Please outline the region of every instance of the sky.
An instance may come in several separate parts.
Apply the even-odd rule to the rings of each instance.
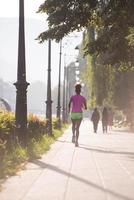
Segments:
[[[45,81],[46,83],[47,77],[47,70],[48,60],[47,62],[48,54],[47,56],[48,49],[47,42],[44,43],[40,45],[35,40],[35,39],[39,34],[41,32],[47,29],[47,23],[46,18],[48,17],[44,14],[42,14],[36,13],[39,7],[44,1],[45,0],[26,0],[24,1],[25,5],[25,20],[27,19],[31,19],[32,21],[36,21],[36,25],[38,21],[38,25],[39,29],[38,31],[36,28],[37,27],[26,27],[30,25],[25,24],[26,42],[26,63],[27,81],[29,82],[40,81]],[[66,37],[68,38],[63,39],[62,54],[62,65],[61,80],[63,80],[64,57],[65,51],[66,53],[66,63],[68,64],[76,59],[75,51],[75,47],[79,44],[80,44],[82,37],[82,33],[74,33],[70,35],[72,36]],[[0,53],[1,59],[8,63],[8,65],[14,66],[15,64],[16,68],[16,69],[10,69],[12,74],[6,73],[4,66],[1,70],[2,74],[2,78],[6,81],[14,82],[17,78],[17,56],[16,57],[17,51],[17,38],[14,52],[14,56],[12,53],[10,55],[10,51],[12,51],[12,47],[9,47],[7,50],[6,47],[0,47]],[[19,0],[0,0],[0,18],[8,18],[12,19],[13,18],[18,19],[19,13]],[[58,43],[52,42],[52,87],[55,87],[58,83],[58,69],[57,71],[59,64],[59,45]],[[29,28],[33,31],[33,37],[31,42],[29,42]],[[6,36],[7,35],[3,33],[2,37]],[[6,41],[6,37],[1,39]],[[68,45],[66,46],[65,44],[67,41]],[[7,29],[4,26],[5,30]],[[10,75],[15,74],[12,76]],[[12,28],[11,24],[10,25]],[[17,29],[16,32],[18,31]],[[17,32],[16,35],[17,37]],[[7,56],[8,53],[8,58]],[[38,69],[37,67],[38,64]]]
[[[3,0],[0,0],[0,17],[18,17],[19,13],[18,6],[19,8],[19,0],[5,0],[7,1]],[[41,4],[45,1],[43,0],[24,0],[25,10],[25,17],[30,18],[34,18],[38,19],[43,20],[42,15],[41,13],[41,15],[36,13],[36,12]]]

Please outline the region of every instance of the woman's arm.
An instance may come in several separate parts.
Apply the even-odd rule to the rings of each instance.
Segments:
[[[87,104],[85,99],[84,103],[84,107],[86,111],[87,109]]]
[[[71,98],[68,105],[68,111],[70,114],[71,102]]]

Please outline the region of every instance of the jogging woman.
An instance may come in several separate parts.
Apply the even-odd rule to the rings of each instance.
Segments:
[[[80,125],[83,117],[83,109],[87,109],[86,101],[85,96],[84,98],[81,94],[80,96],[81,90],[81,86],[80,84],[76,84],[75,86],[75,90],[76,94],[72,96],[71,97],[69,103],[69,114],[71,109],[71,113],[72,129],[72,142],[75,143],[75,146],[78,146],[79,130]]]

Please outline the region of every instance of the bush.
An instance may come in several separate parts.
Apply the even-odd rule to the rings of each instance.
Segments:
[[[13,147],[9,150],[11,151],[5,151],[3,159],[1,163],[0,170],[1,168],[0,173],[0,178],[2,178],[8,175],[14,175],[19,168],[20,168],[20,164],[23,163],[28,160],[27,151],[27,150],[23,148],[18,144],[14,146],[11,146]]]
[[[38,137],[45,133],[46,131],[46,125],[47,121],[44,119],[37,117],[36,115],[30,114],[28,117],[28,130],[29,138],[33,138]]]
[[[0,115],[0,139],[4,142],[5,140],[8,146],[10,146],[11,145],[14,132],[15,124],[15,118],[13,113],[9,112],[1,112]]]
[[[57,118],[53,118],[52,123],[53,130],[54,129],[58,129],[58,119]]]
[[[54,119],[52,124],[53,128],[53,137],[48,136],[46,133],[46,129],[47,121],[44,119],[39,118],[31,113],[28,117],[28,139],[27,144],[25,147],[20,145],[20,144],[13,141],[14,132],[15,124],[15,118],[13,113],[4,112],[0,114],[0,178],[2,178],[6,176],[7,175],[11,175],[15,173],[21,165],[20,164],[25,162],[28,160],[32,160],[38,158],[45,152],[49,149],[52,142],[58,137],[62,134],[62,129],[60,130],[56,130],[57,126],[57,119]]]
[[[6,140],[4,143],[0,138],[0,162],[1,160],[0,165],[3,161],[5,156],[6,150]]]

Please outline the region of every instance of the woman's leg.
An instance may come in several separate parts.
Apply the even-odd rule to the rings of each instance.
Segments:
[[[72,119],[72,141],[74,144],[75,140],[75,132],[76,120]]]
[[[78,142],[79,134],[79,129],[82,119],[78,119],[77,121],[76,119],[76,135],[75,146],[78,146]]]

